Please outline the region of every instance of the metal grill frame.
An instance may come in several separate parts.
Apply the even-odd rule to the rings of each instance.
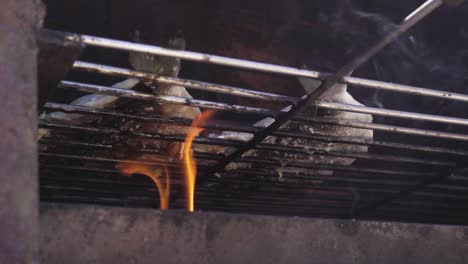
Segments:
[[[327,90],[338,83],[441,99],[468,103],[468,95],[347,76],[399,36],[437,8],[444,4],[444,0],[429,0],[404,19],[402,23],[386,36],[333,74],[194,52],[167,49],[161,47],[85,35],[47,30],[41,32],[41,39],[54,39],[65,45],[80,45],[139,52],[243,69],[289,76],[319,79],[323,82],[315,92],[299,98],[229,86],[158,75],[121,68],[80,61],[74,61],[73,69],[107,75],[182,86],[193,89],[288,104],[290,108],[277,111],[269,109],[172,96],[159,96],[104,86],[63,80],[57,88],[109,95],[140,100],[193,106],[202,108],[252,114],[262,117],[273,117],[275,121],[265,128],[227,124],[205,124],[204,128],[252,133],[254,137],[248,142],[198,137],[195,143],[232,147],[236,150],[224,158],[217,155],[198,155],[197,158],[217,161],[217,165],[199,168],[203,176],[198,178],[197,186],[206,186],[210,184],[228,184],[233,180],[217,178],[225,173],[259,174],[264,173],[253,169],[242,169],[237,172],[229,172],[225,169],[233,162],[254,163],[275,166],[283,166],[276,161],[247,158],[242,156],[250,150],[256,149],[309,154],[308,150],[295,146],[280,146],[263,143],[264,139],[269,136],[313,139],[319,141],[383,147],[402,150],[409,149],[423,153],[435,153],[453,156],[453,161],[443,161],[392,155],[327,152],[319,149],[313,150],[320,155],[325,155],[426,165],[441,168],[436,172],[426,172],[365,168],[320,164],[309,164],[298,161],[288,161],[289,166],[335,170],[335,174],[326,179],[319,175],[299,175],[306,180],[353,181],[346,175],[356,173],[410,177],[406,184],[402,181],[392,183],[405,187],[394,190],[377,188],[378,191],[389,191],[382,197],[365,201],[363,206],[351,207],[345,203],[339,213],[332,213],[326,202],[335,199],[320,193],[327,189],[339,193],[344,188],[312,187],[311,191],[316,189],[317,193],[298,201],[302,205],[286,210],[287,214],[308,215],[304,212],[309,200],[315,202],[316,215],[325,216],[360,218],[372,217],[377,218],[376,209],[399,210],[388,205],[407,202],[403,198],[420,193],[431,186],[457,180],[467,181],[468,177],[462,163],[468,156],[467,150],[355,138],[339,138],[331,136],[296,133],[280,129],[289,122],[310,122],[396,133],[458,141],[468,141],[468,135],[464,134],[345,120],[328,120],[317,117],[305,117],[298,114],[311,105],[318,108],[448,124],[468,126],[468,119],[351,105],[316,100]],[[143,121],[190,126],[191,120],[178,118],[138,116],[66,104],[47,102],[43,107],[48,111],[53,111],[125,118]],[[71,129],[88,133],[107,134],[120,134],[119,129],[98,128],[41,122],[40,127],[51,129]],[[123,162],[105,157],[87,157],[45,152],[39,154],[43,157],[74,159],[89,159],[94,161]],[[183,141],[184,135],[149,134],[125,131],[136,136],[158,140]],[[233,212],[238,208],[243,212],[259,212],[243,206],[247,202],[231,195]],[[66,141],[61,144],[113,150],[111,146],[80,142]],[[268,204],[277,197],[264,197],[261,203],[263,213],[282,214]],[[87,168],[59,166],[43,164],[42,168],[48,171],[55,169],[66,169],[87,170]],[[277,188],[282,185],[294,188],[286,183],[264,181],[263,184]],[[373,180],[391,184],[391,180],[380,177]],[[461,213],[463,222],[468,224],[468,215]],[[156,161],[134,161],[157,165]],[[219,199],[219,197],[204,194],[208,199]],[[364,186],[373,181],[369,179],[361,182]],[[251,182],[240,178],[236,183]],[[40,144],[58,143],[44,140]],[[99,172],[118,173],[104,169]],[[463,186],[461,190],[468,190],[468,186]],[[290,202],[278,199],[286,205]],[[365,188],[358,192],[367,192]],[[209,208],[223,210],[227,208]],[[457,209],[465,207],[461,204]]]

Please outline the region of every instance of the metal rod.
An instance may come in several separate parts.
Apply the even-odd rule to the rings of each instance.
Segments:
[[[464,203],[462,204],[449,204],[431,201],[432,202],[418,201],[394,201],[393,204],[407,206],[424,207],[437,208],[441,208],[460,209],[466,210],[468,209],[468,205]]]
[[[183,166],[179,164],[175,164],[167,162],[147,161],[143,160],[134,160],[118,159],[103,157],[92,157],[88,156],[72,155],[56,153],[52,153],[40,152],[40,156],[59,158],[76,159],[82,160],[97,161],[104,162],[123,163],[127,163],[142,164],[156,166],[180,167]]]
[[[106,48],[110,48],[128,51],[139,52],[156,55],[178,58],[186,60],[209,63],[214,64],[234,67],[272,73],[313,78],[319,78],[320,76],[319,72],[265,63],[249,61],[213,55],[181,50],[176,50],[149,45],[105,38],[80,34],[64,33],[64,40],[69,41],[87,44],[85,45],[97,46]]]
[[[276,194],[281,193],[286,194],[283,196],[271,196],[271,191],[265,189],[259,190],[255,194],[256,197],[264,197],[265,200],[272,201],[285,201],[293,199],[296,201],[299,200],[305,201],[309,198],[315,198],[320,197],[326,199],[349,201],[353,199],[353,194],[348,191],[342,191],[338,192],[334,191],[324,191],[311,185],[307,190],[312,190],[315,192],[309,193],[301,193],[299,189],[296,190],[292,196],[290,192],[273,190]],[[152,186],[144,182],[126,181],[125,182],[121,181],[122,177],[118,176],[119,180],[111,180],[99,177],[89,178],[70,176],[69,179],[60,175],[55,176],[52,174],[45,176],[41,176],[41,181],[47,181],[47,183],[55,182],[56,184],[61,183],[67,183],[63,188],[71,185],[76,186],[81,186],[85,185],[90,186],[90,184],[106,184],[106,186],[112,186],[121,185],[122,187],[147,189]],[[239,190],[233,190],[227,189],[220,192],[214,191],[216,190],[201,187],[197,191],[197,198],[199,198],[201,193],[204,196],[218,196],[218,198],[229,196],[230,198],[234,198],[239,195]],[[171,180],[171,184],[182,185],[184,181],[179,181]],[[367,200],[365,195],[360,197],[360,201]],[[286,186],[298,186],[296,185],[283,185]],[[70,185],[70,179],[74,181]],[[96,185],[92,185],[91,186],[96,187]],[[251,197],[253,195],[247,195]]]
[[[298,171],[289,172],[285,171],[281,173],[288,178],[300,180],[306,180],[310,179],[314,177],[325,177],[349,179],[376,180],[388,180],[388,175],[384,175],[379,173],[366,172],[365,174],[360,173],[360,171],[345,171],[335,170],[332,175],[326,175],[320,174],[320,170],[315,171],[317,172],[311,171],[300,172]],[[244,168],[231,171],[224,172],[219,174],[227,173],[228,176],[231,173],[236,173],[246,175],[256,175],[260,176],[278,178],[279,176],[278,172],[267,167],[263,169],[259,168],[252,169],[254,168]],[[412,181],[416,179],[422,179],[427,178],[427,175],[423,175],[417,176],[412,175],[409,179],[407,175],[392,175],[391,179],[394,180],[408,181]]]
[[[468,135],[462,134],[443,132],[430,130],[411,128],[389,125],[370,123],[366,122],[330,119],[318,118],[310,118],[302,116],[298,117],[297,116],[293,118],[293,121],[306,122],[314,122],[341,126],[373,130],[405,134],[446,139],[468,141]]]
[[[246,183],[253,184],[258,184],[257,180],[245,180],[241,178],[228,178],[234,175],[252,175],[261,176],[262,182],[268,179],[268,182],[276,183],[280,187],[286,187],[285,183],[303,184],[310,183],[317,183],[317,181],[342,181],[352,183],[376,183],[398,185],[412,183],[417,183],[415,179],[416,177],[409,179],[405,176],[398,178],[392,176],[392,180],[382,177],[377,174],[363,176],[360,174],[354,174],[349,172],[343,173],[339,171],[335,171],[332,175],[324,175],[309,173],[293,173],[283,172],[284,181],[278,181],[278,174],[271,171],[261,171],[250,169],[240,169],[235,171],[225,172],[221,173],[222,178],[221,180],[215,179],[204,181],[208,186],[211,183],[223,183],[230,182],[234,184],[242,184]],[[91,175],[102,174],[108,174],[112,176],[118,175],[120,172],[116,169],[112,167],[87,167],[72,165],[50,164],[43,162],[40,167],[41,170],[62,170],[81,171],[80,175],[83,176],[87,173]],[[171,174],[173,176],[182,174],[182,172],[172,171]],[[61,175],[62,178],[69,174]],[[285,194],[287,194],[288,190],[285,190]]]
[[[309,207],[307,204],[317,200],[341,202],[351,203],[353,199],[344,199],[340,197],[333,197],[322,195],[309,194],[299,197],[284,197],[272,198],[268,196],[269,192],[263,192],[261,191],[253,196],[249,195],[249,199],[236,198],[236,193],[227,191],[225,194],[232,194],[228,199],[221,194],[215,195],[201,191],[197,192],[196,199],[205,198],[210,198],[209,201],[218,200],[216,201],[243,202],[247,202],[253,199],[257,202],[261,201],[265,202],[269,202],[270,205],[274,204],[276,206],[287,204],[296,205],[296,206],[303,205]],[[119,195],[125,194],[128,189],[124,189],[123,192],[115,191],[114,188],[110,189],[97,189],[98,186],[91,184],[93,183],[80,181],[79,183],[75,182],[70,186],[70,184],[64,186],[60,184],[60,179],[54,179],[42,178],[40,179],[47,182],[40,187],[63,191],[76,191],[89,193],[102,196],[110,194]],[[141,185],[139,189],[136,185],[134,188],[138,188],[141,192],[137,196],[155,195],[156,191]],[[118,186],[118,184],[114,184],[111,182],[107,185]],[[117,189],[122,189],[122,187],[117,187]]]
[[[122,181],[102,179],[97,177],[92,179],[84,179],[80,177],[74,177],[71,183],[69,179],[57,176],[40,177],[41,182],[45,182],[40,186],[47,187],[54,187],[58,189],[79,188],[85,191],[90,191],[98,193],[105,193],[111,191],[116,194],[123,194],[131,189],[130,193],[135,194],[134,190],[140,190],[139,195],[142,195],[141,191],[144,191],[148,194],[152,194],[157,192],[153,186],[147,183],[131,184]],[[274,202],[292,202],[297,204],[309,201],[318,198],[326,200],[351,202],[353,198],[351,194],[336,196],[338,195],[329,195],[312,193],[305,195],[305,193],[299,193],[299,195],[289,196],[271,197],[270,192],[268,191],[261,190],[253,195],[246,195],[250,197],[255,196],[257,201],[260,199],[265,201]],[[196,198],[198,199],[202,196],[215,198],[216,197],[221,200],[228,199],[231,201],[249,200],[236,197],[240,193],[236,190],[223,190],[222,193],[207,189],[206,192],[202,187],[197,193]],[[183,181],[171,179],[171,184],[176,185],[184,185]],[[99,187],[99,185],[112,186],[112,190],[107,189],[100,190],[95,188]],[[118,179],[123,179],[120,175]]]
[[[59,111],[74,113],[89,114],[122,118],[137,120],[148,122],[153,122],[167,124],[174,124],[184,126],[191,126],[193,119],[159,116],[143,116],[131,115],[113,111],[98,110],[91,108],[87,107],[64,104],[47,102],[44,107],[45,109]],[[260,131],[260,129],[256,127],[250,126],[244,126],[224,123],[221,121],[216,120],[216,122],[209,120],[207,122],[199,126],[204,128],[217,130],[230,131],[253,133]]]
[[[46,189],[60,191],[68,193],[82,193],[82,195],[90,196],[109,197],[124,197],[128,196],[139,197],[154,197],[155,201],[158,197],[158,193],[155,188],[139,188],[139,194],[133,194],[128,190],[123,190],[116,185],[111,188],[104,185],[98,186],[90,184],[84,185],[71,184],[67,185],[62,185],[44,180],[44,184],[41,184],[41,189]]]
[[[286,195],[293,186],[303,189],[307,184],[318,185],[318,181],[334,182],[343,183],[341,182],[354,183],[374,184],[397,185],[417,184],[417,180],[399,179],[375,178],[371,176],[365,177],[360,176],[356,177],[349,174],[336,175],[302,174],[299,176],[294,173],[283,173],[284,179],[283,181],[278,180],[278,175],[273,173],[264,173],[260,174],[252,170],[242,169],[244,170],[238,171],[226,172],[222,174],[223,178],[220,180],[216,179],[208,180],[205,183],[209,185],[211,183],[215,184],[220,183],[243,184],[261,184],[262,187],[266,187],[265,183],[268,183],[284,189]],[[70,175],[70,179],[82,181],[87,172],[90,176],[86,178],[95,179],[91,176],[99,176],[102,174],[107,174],[110,176],[114,176],[121,173],[115,169],[65,165],[51,164],[42,164],[39,169],[44,171],[55,170],[80,171],[80,179]],[[263,175],[258,179],[242,179],[237,177],[233,178],[233,176],[247,175]],[[182,172],[176,173],[175,171],[171,171],[171,176],[178,176],[182,175]],[[63,178],[69,174],[64,175],[60,175],[60,179],[67,180]]]
[[[448,172],[444,174],[439,174],[439,175],[426,180],[419,183],[401,191],[395,194],[391,194],[384,198],[373,202],[365,206],[358,209],[355,213],[357,217],[369,213],[378,208],[389,204],[398,199],[401,199],[415,192],[425,188],[430,185],[446,181],[450,176],[453,172]]]
[[[73,180],[81,180],[85,177],[88,179],[95,179],[97,175],[101,179],[103,175],[115,177],[120,177],[121,173],[118,169],[107,167],[89,167],[68,165],[56,164],[50,164],[46,163],[44,164],[40,164],[40,171],[54,172],[59,171],[80,171],[80,175],[79,179],[74,176],[69,176],[70,174],[66,173],[64,174],[62,173],[59,175],[61,179],[68,177],[68,176]],[[182,171],[178,172],[178,170],[171,170],[171,176],[176,176],[178,177],[183,175]],[[143,186],[137,182],[133,182],[124,183],[128,185],[132,185]],[[41,175],[41,180],[43,177]],[[179,183],[183,183],[182,181]]]
[[[437,183],[431,184],[431,188],[437,189],[441,189],[453,191],[464,191],[464,192],[468,191],[468,186],[464,185],[461,185],[457,183],[453,183],[449,184],[448,180],[443,183]]]
[[[112,186],[111,188],[114,193],[119,194],[123,194],[130,189],[135,189],[131,191],[141,190],[148,191],[154,193],[158,192],[155,187],[146,183],[133,184],[129,184],[130,180],[126,181],[120,181],[124,178],[129,176],[119,175],[118,171],[115,175],[118,175],[119,180],[111,180],[104,178],[94,177],[96,178],[83,178],[80,174],[77,178],[75,174],[73,179],[56,176],[56,177],[48,175],[44,177],[40,177],[41,182],[41,186],[49,186],[55,184],[59,187],[63,186],[62,189],[69,186],[78,187],[93,187],[91,188],[101,187],[108,188],[108,186]],[[184,181],[180,179],[171,179],[171,185],[183,185]],[[91,189],[86,189],[87,191]]]
[[[424,198],[422,199],[427,199],[428,197],[432,197],[442,199],[457,199],[466,200],[464,201],[468,202],[468,197],[464,195],[457,194],[451,193],[434,193],[421,190],[420,191],[416,191],[410,194],[413,196],[420,197]]]
[[[214,102],[182,97],[172,96],[156,95],[148,94],[131,90],[128,90],[111,87],[68,81],[63,81],[57,86],[60,88],[71,88],[79,91],[93,93],[109,95],[119,97],[135,99],[154,102],[174,104],[184,105],[203,108],[237,112],[242,113],[258,114],[268,116],[275,116],[275,111],[259,108],[237,105],[232,105],[224,103]]]
[[[302,210],[310,210],[314,207],[332,207],[342,209],[347,208],[351,205],[352,201],[339,201],[328,199],[310,199],[306,201],[295,200],[275,201],[270,201],[259,199],[256,197],[252,197],[248,200],[244,199],[224,199],[221,197],[215,197],[209,196],[211,203],[216,202],[220,202],[225,203],[229,206],[234,204],[238,206],[247,207],[255,205],[262,208],[267,208],[278,209],[282,207],[289,207],[293,208],[299,212]]]
[[[351,188],[323,186],[317,185],[312,185],[307,187],[300,190],[294,190],[294,192],[289,191],[287,188],[273,188],[269,189],[263,188],[258,188],[256,193],[267,195],[274,197],[279,194],[284,195],[289,198],[297,198],[306,197],[310,195],[321,195],[331,197],[342,197],[355,196]],[[243,195],[248,196],[248,194],[240,193],[240,191],[245,191],[244,189],[224,188],[220,190],[213,189],[217,186],[204,187],[206,186],[200,186],[199,191],[202,192],[207,191],[205,192],[213,191],[217,194],[234,196],[237,195]],[[374,196],[373,194],[369,195],[366,190],[368,189],[362,189],[364,193],[363,197]],[[397,192],[391,190],[387,192]],[[259,183],[251,183],[254,185]],[[273,193],[275,195],[270,195]]]
[[[377,160],[391,162],[400,162],[422,164],[426,165],[443,166],[456,166],[455,162],[440,161],[436,160],[424,159],[409,157],[389,155],[376,154],[360,153],[329,151],[324,151],[319,148],[307,147],[284,146],[276,144],[266,144],[264,143],[257,146],[258,150],[276,151],[287,152],[292,152],[299,153],[311,156],[311,155],[328,156],[345,157],[357,159],[362,159]]]
[[[247,195],[246,198],[229,197],[227,199],[222,196],[216,194],[212,195],[198,192],[196,196],[197,200],[200,200],[200,198],[205,199],[208,201],[235,201],[233,202],[240,201],[245,202],[250,200],[255,200],[255,202],[259,202],[259,201],[279,206],[280,205],[290,204],[291,206],[298,205],[303,205],[307,206],[318,199],[324,201],[331,201],[352,203],[352,199],[341,199],[338,197],[329,196],[321,195],[314,195],[309,197],[305,197],[301,199],[291,199],[288,197],[285,198],[281,197],[272,197],[269,195],[253,195]]]
[[[322,198],[303,200],[299,200],[295,201],[287,200],[269,202],[260,198],[254,197],[251,202],[250,206],[256,205],[262,208],[280,208],[288,205],[295,210],[312,210],[314,207],[331,206],[335,205],[341,208],[349,206],[350,201],[346,201],[334,200]],[[221,197],[217,196],[204,195],[200,195],[196,197],[198,199],[203,198],[207,200],[211,203],[226,203],[230,206],[234,204],[238,206],[248,206],[248,201],[241,199],[234,199],[226,200]],[[99,192],[95,189],[90,191],[91,194],[103,196],[119,196],[119,193],[113,192],[108,190],[106,191]],[[70,187],[58,189],[63,192],[86,192],[86,190],[79,189]],[[141,194],[137,197],[148,197],[148,198],[152,197],[156,203],[157,193],[147,193]],[[52,185],[46,186],[42,189],[57,189]],[[121,193],[120,196],[124,196],[129,195],[129,193]],[[133,198],[136,196],[132,196]]]
[[[80,170],[78,171],[101,173],[117,174],[121,173],[117,169],[101,168],[77,166],[65,165],[59,164],[61,165],[53,164],[42,164],[41,162],[40,167],[39,165],[40,170],[45,169],[53,169],[72,170]]]
[[[51,145],[55,146],[59,145],[64,146],[86,147],[91,148],[99,148],[107,150],[111,150],[115,153],[115,146],[108,144],[100,144],[71,140],[41,139],[38,143],[45,145]],[[143,149],[141,148],[136,150],[132,147],[131,153],[137,152],[138,153],[151,153],[153,158],[157,158],[163,160],[170,160],[171,158],[166,154],[162,154],[156,149]],[[224,157],[223,155],[207,153],[201,153],[194,150],[194,155],[197,160],[218,160]]]
[[[52,34],[56,37],[61,34],[64,39],[65,43],[70,41],[95,46],[147,53],[151,54],[178,58],[195,61],[235,67],[272,73],[320,79],[324,79],[332,74],[308,70],[238,59],[187,51],[167,49],[161,47],[110,39],[93,36],[54,31],[43,29],[43,35]],[[338,81],[348,84],[395,91],[441,98],[468,102],[468,95],[453,93],[422,88],[405,85],[401,85],[352,77],[343,77]],[[360,65],[371,57],[377,52],[390,42],[442,4],[443,0],[431,0],[427,1],[406,18],[398,27],[381,41],[355,60],[352,64]],[[261,93],[242,89],[227,89],[226,91],[230,90],[240,96],[246,96],[260,99],[262,97]],[[177,78],[162,79],[163,82],[175,84],[178,83],[182,85]],[[206,89],[201,86],[194,84],[201,89]],[[293,98],[282,98],[288,100]],[[186,86],[191,87],[188,83]]]
[[[453,155],[468,156],[468,151],[440,147],[424,146],[411,144],[407,144],[392,142],[373,140],[363,138],[347,137],[335,137],[316,134],[309,134],[297,132],[284,131],[280,130],[271,134],[276,137],[287,137],[303,139],[308,139],[317,141],[328,142],[334,142],[348,144],[365,145],[369,146],[384,147],[415,151],[427,152],[448,154]]]
[[[420,6],[404,19],[402,23],[400,24],[392,31],[379,41],[372,46],[343,67],[336,73],[332,76],[327,79],[332,85],[351,73],[360,66],[366,62],[372,57],[394,40],[406,31],[443,4],[443,0],[428,0]]]
[[[280,208],[287,205],[290,207],[289,211],[296,211],[297,213],[304,212],[304,210],[317,211],[318,208],[328,208],[341,209],[346,208],[349,202],[347,203],[336,201],[333,204],[332,200],[316,199],[305,202],[300,206],[295,202],[296,206],[291,206],[294,201],[287,201],[276,204],[254,200],[250,201],[240,200],[227,201],[219,197],[217,198],[213,197],[212,201],[220,203],[227,203],[230,207],[234,205],[235,206],[245,207],[249,205],[253,207],[256,206],[263,209],[268,208],[272,210]],[[45,191],[55,191],[68,194],[73,193],[83,196],[83,192],[85,194],[97,195],[101,194],[101,197],[95,197],[96,200],[103,199],[121,198],[116,200],[117,204],[122,204],[123,196],[109,190],[100,192],[96,189],[89,191],[84,190],[81,188],[76,188],[70,187],[62,188],[51,185],[40,188]],[[156,193],[148,193],[145,195],[133,196],[131,200],[146,200],[151,201],[150,197],[153,197],[152,203],[157,202],[157,195],[153,195]],[[65,200],[70,200],[70,196],[64,196]],[[128,199],[130,198],[126,197],[124,198]]]
[[[268,100],[286,102],[294,102],[300,99],[296,98],[269,93],[260,92],[233,87],[216,85],[207,83],[162,76],[120,68],[78,61],[74,63],[74,68],[87,71],[113,75],[115,76],[139,78],[144,80],[195,88],[206,91],[235,95],[264,100]],[[468,120],[460,118],[446,117],[407,112],[353,105],[331,102],[317,101],[316,105],[322,108],[353,112],[395,117],[429,121],[463,125],[468,125]],[[446,96],[453,96],[444,92],[439,92]],[[468,103],[468,96],[465,96]],[[457,95],[452,95],[456,97]]]
[[[456,163],[433,160],[413,158],[411,157],[403,157],[387,155],[358,153],[332,152],[326,152],[316,148],[310,147],[306,148],[281,145],[277,145],[262,143],[255,148],[261,150],[273,151],[292,152],[304,154],[308,156],[314,155],[346,157],[389,161],[414,163],[441,166],[455,166]],[[63,143],[69,146],[76,145],[86,147],[90,147],[112,149],[112,145],[94,144],[86,142],[81,142],[67,141]],[[61,142],[50,142],[47,140],[41,140],[42,143],[56,144]],[[152,150],[146,150],[142,149],[138,151],[147,153],[156,151]],[[57,125],[54,127],[67,128],[65,125]],[[73,129],[89,129],[82,127],[73,127]],[[105,133],[110,133],[109,129],[105,129]],[[200,159],[205,157],[197,155],[196,157]],[[112,131],[112,133],[118,133],[117,129],[116,131]],[[182,136],[180,136],[179,141],[182,141]],[[216,138],[214,143],[219,143]],[[94,128],[90,128],[95,133]],[[225,144],[222,140],[220,144]]]
[[[122,197],[114,198],[107,198],[99,197],[85,198],[81,195],[71,194],[59,194],[55,193],[51,194],[50,190],[41,188],[41,192],[43,192],[40,197],[41,201],[51,201],[65,203],[79,203],[98,204],[127,206],[130,204],[134,207],[150,207],[155,205],[158,200],[153,197],[152,199],[148,198],[143,200],[142,198],[137,200],[127,197],[126,196],[124,200]]]
[[[343,143],[350,144],[364,145],[395,148],[416,151],[440,153],[468,156],[468,151],[438,147],[434,147],[415,145],[373,140],[361,138],[341,137],[324,136],[317,134],[309,134],[285,131],[280,130],[273,133],[272,136],[283,137],[288,137],[314,140],[318,141]],[[53,110],[66,112],[87,114],[91,114],[123,118],[139,120],[149,122],[154,122],[168,124],[175,124],[185,126],[190,126],[193,120],[189,119],[165,117],[161,116],[150,116],[152,117],[131,115],[111,111],[97,110],[87,107],[63,104],[47,102],[44,107],[49,110]],[[206,124],[200,125],[200,127],[210,129],[251,133],[255,133],[261,130],[258,127],[226,124],[219,121],[213,122],[208,121]],[[310,120],[310,122],[315,122],[315,120]]]
[[[293,102],[297,100],[297,98],[293,97],[258,91],[222,85],[215,84],[204,82],[171,77],[161,76],[144,72],[140,72],[128,69],[80,61],[76,61],[73,65],[74,69],[96,73],[122,77],[133,78],[165,84],[175,85],[192,88],[199,90],[218,93],[250,98],[262,100],[282,102]]]
[[[89,45],[122,50],[129,51],[146,53],[154,55],[173,57],[188,60],[215,64],[240,68],[280,74],[290,75],[303,77],[316,78],[320,78],[320,73],[313,71],[264,63],[249,61],[188,51],[176,50],[125,41],[116,40],[86,35],[82,35],[67,33],[64,40],[69,41],[83,43]],[[364,57],[362,55],[356,64],[360,65],[366,61],[390,42],[415,24],[438,7],[443,4],[443,0],[429,0],[413,12],[397,28],[381,41],[366,52]]]
[[[355,85],[365,87],[397,92],[433,97],[443,99],[459,101],[464,102],[468,102],[468,95],[457,93],[451,93],[453,92],[435,90],[424,88],[412,86],[398,84],[380,81],[370,80],[361,78],[353,77],[343,77],[342,82],[349,85]]]
[[[273,73],[289,75],[299,77],[305,77],[324,80],[327,77],[331,75],[330,73],[320,72],[270,64],[238,59],[217,56],[187,51],[173,50],[160,47],[130,42],[109,39],[98,37],[63,32],[67,41],[84,42],[89,45],[95,45],[103,47],[121,49],[129,51],[136,51],[153,54],[188,59],[193,58],[193,54],[197,54],[195,61],[199,61],[216,64],[219,61],[227,61],[231,63],[221,65],[231,66],[241,68]],[[344,76],[339,82],[346,84],[405,93],[427,96],[444,99],[468,102],[468,95],[424,88],[366,79],[356,77]],[[90,63],[85,65],[80,62],[75,67],[85,70],[93,71]],[[113,74],[121,76],[132,76],[122,72],[117,72],[101,73],[106,74]],[[242,96],[241,94],[249,94],[251,90],[246,90],[247,93],[233,89],[237,95]],[[175,79],[163,79],[169,83],[176,84]],[[203,59],[212,57],[221,58],[220,60],[209,60]],[[254,94],[254,98],[260,99],[261,95],[259,94],[259,98]],[[45,32],[54,32],[51,30],[42,30]],[[188,58],[180,54],[188,54]],[[198,88],[189,85],[186,87]],[[100,72],[97,68],[95,72]]]
[[[367,184],[357,184],[343,183],[341,184],[317,184],[310,186],[303,186],[302,189],[294,189],[296,195],[301,195],[316,191],[344,192],[367,193],[374,193],[374,195],[380,195],[386,193],[398,193],[401,187],[397,186],[386,186],[386,188],[382,188],[382,185],[374,186]],[[253,182],[251,183],[245,180],[236,185],[244,184],[247,188],[237,190],[244,192],[240,194],[248,196],[248,191],[253,189],[257,192],[267,192],[272,195],[292,193],[288,188],[293,184],[282,184],[283,187],[279,186],[271,186],[266,190],[262,190],[263,186],[258,183]],[[212,188],[223,186],[221,181],[217,185],[213,185]],[[222,188],[224,189],[218,190],[218,193],[223,193],[227,188]],[[298,187],[298,184],[294,184],[294,186]],[[211,181],[215,179],[210,179]],[[250,186],[250,189],[247,187]],[[228,185],[228,187],[232,184]],[[251,188],[256,187],[258,188]]]
[[[297,177],[292,173],[283,173],[284,180],[280,181],[278,179],[278,175],[270,174],[265,174],[270,177],[266,178],[262,177],[261,179],[249,180],[240,180],[237,178],[233,178],[223,177],[223,179],[217,182],[237,184],[249,183],[252,184],[260,184],[263,186],[264,183],[268,183],[277,184],[278,187],[283,187],[288,190],[290,189],[290,186],[295,186],[299,188],[304,188],[306,184],[319,185],[318,181],[327,182],[336,182],[340,183],[344,182],[349,183],[380,184],[391,185],[403,185],[414,184],[418,182],[414,180],[389,180],[385,178],[383,179],[372,179],[369,177],[363,178],[347,177],[343,176],[339,177],[332,175],[325,175],[313,174],[303,175],[303,177]],[[239,173],[235,171],[231,173],[222,174],[231,176],[236,175],[241,175],[244,173]],[[211,182],[208,179],[207,182]]]
[[[157,133],[153,132],[151,133],[147,133],[131,131],[121,131],[117,129],[105,128],[97,128],[77,126],[68,125],[53,123],[39,122],[40,127],[56,129],[67,129],[74,130],[91,133],[106,134],[128,135],[138,137],[142,137],[157,140],[185,142],[185,135],[170,135]],[[245,143],[232,140],[223,139],[209,138],[201,137],[197,137],[193,142],[198,144],[213,145],[229,147],[237,147]]]
[[[55,145],[73,146],[86,147],[93,148],[112,149],[113,147],[112,145],[108,144],[92,143],[79,141],[71,140],[55,140],[45,139],[41,139],[40,138],[39,143],[45,145],[52,145],[57,146]]]
[[[401,118],[414,120],[427,121],[451,124],[468,126],[468,119],[459,118],[442,116],[433,115],[416,113],[411,112],[401,111],[370,107],[354,105],[332,102],[320,101],[316,101],[315,104],[318,107],[327,109],[343,111],[376,115]]]
[[[250,158],[242,158],[234,162],[238,163],[242,163],[261,164],[265,165],[276,166],[277,167],[270,167],[271,169],[292,168],[318,169],[347,171],[372,173],[379,174],[399,175],[416,176],[426,176],[428,177],[437,175],[436,173],[432,172],[405,171],[401,170],[396,170],[376,169],[372,168],[352,167],[342,165],[332,164],[318,163],[314,163],[310,161],[300,161],[293,159],[283,159],[279,161],[268,159],[253,158],[249,157]]]

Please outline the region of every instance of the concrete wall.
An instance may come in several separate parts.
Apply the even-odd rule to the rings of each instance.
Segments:
[[[468,263],[468,228],[453,226],[444,226],[374,222],[360,222],[282,217],[225,214],[219,213],[189,213],[177,211],[160,212],[156,210],[77,206],[62,206],[44,205],[41,210],[41,255],[43,263],[195,263],[385,263],[446,263],[455,264]]]
[[[37,108],[36,104],[37,90],[37,60],[36,29],[40,27],[44,11],[39,0],[0,0],[0,152],[0,263],[38,263],[38,188],[37,165]]]

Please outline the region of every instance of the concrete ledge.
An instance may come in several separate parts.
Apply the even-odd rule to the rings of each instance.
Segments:
[[[38,189],[37,108],[37,59],[36,30],[41,27],[44,11],[41,0],[1,0],[0,5],[0,156],[0,263],[38,263],[39,254]]]
[[[219,213],[189,213],[178,211],[161,212],[156,210],[109,207],[97,207],[73,205],[59,206],[46,204],[41,207],[41,253],[42,263],[216,263],[400,263],[446,263],[457,264],[468,263],[468,227],[406,224],[383,222],[348,221],[338,220],[227,214]]]

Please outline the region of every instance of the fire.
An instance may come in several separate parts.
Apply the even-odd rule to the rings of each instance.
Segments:
[[[121,163],[117,165],[117,167],[121,173],[129,176],[135,174],[139,174],[144,175],[152,179],[156,186],[158,190],[160,199],[160,209],[164,210],[168,209],[169,198],[170,190],[170,182],[168,169],[165,167],[154,167],[147,165],[143,164],[127,163]],[[158,174],[165,175],[162,177]]]
[[[196,167],[196,162],[193,156],[192,146],[193,140],[205,129],[198,127],[201,125],[214,115],[215,111],[211,110],[207,110],[200,115],[195,118],[194,119],[185,139],[183,150],[183,154],[185,173],[186,188],[187,208],[190,212],[194,212],[194,197],[196,177],[197,172]]]

